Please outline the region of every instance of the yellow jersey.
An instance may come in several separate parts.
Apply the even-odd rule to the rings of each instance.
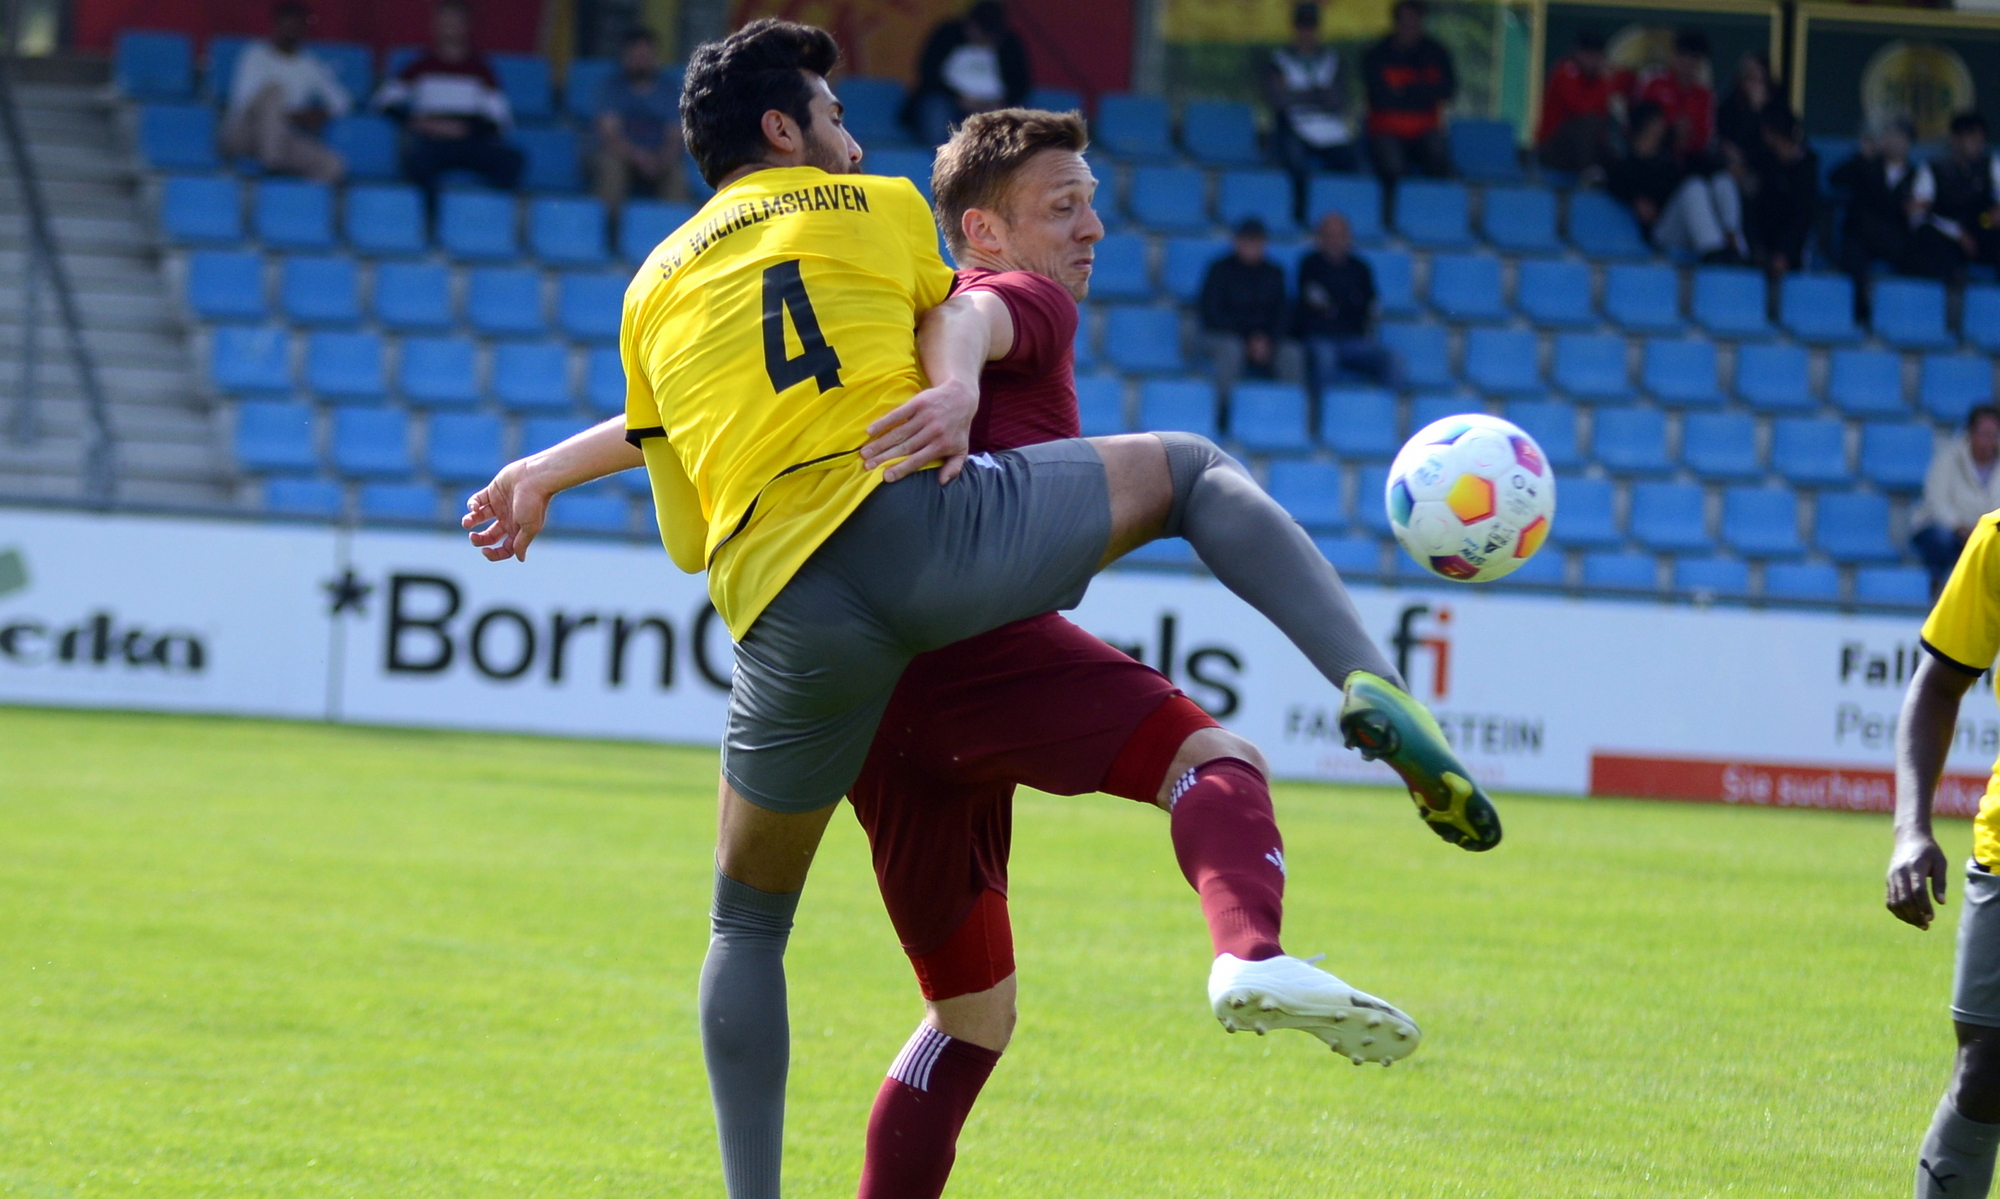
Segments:
[[[955,276],[941,258],[931,211],[911,181],[900,178],[829,174],[813,166],[757,170],[721,190],[689,221],[655,248],[626,291],[621,329],[628,434],[645,454],[663,540],[682,570],[708,569],[710,597],[733,635],[739,639],[806,560],[881,482],[881,472],[863,469],[857,450],[869,440],[865,427],[925,387],[915,345],[916,318],[948,297]]]
[[[1980,518],[1947,583],[1922,628],[1923,643],[1932,653],[1970,674],[1979,675],[1993,666],[2000,653],[2000,511]],[[1996,762],[1994,775],[1990,777],[1974,826],[1974,857],[1986,866],[2000,868],[2000,762]]]

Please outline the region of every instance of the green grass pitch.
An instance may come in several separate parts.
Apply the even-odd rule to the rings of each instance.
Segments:
[[[648,746],[151,716],[0,710],[0,1194],[42,1197],[720,1196],[695,1022],[712,846],[713,752]],[[1508,844],[1481,858],[1445,847],[1388,791],[1289,785],[1277,791],[1291,872],[1287,944],[1412,1012],[1427,1043],[1394,1070],[1356,1069],[1300,1033],[1225,1036],[1204,1008],[1207,941],[1157,812],[1108,798],[1022,797],[1014,856],[1023,1024],[966,1132],[951,1194],[960,1197],[1842,1196],[1907,1194],[1911,1155],[1946,1074],[1951,922],[1918,935],[1880,908],[1889,829],[1883,817],[1503,796]],[[790,950],[794,1044],[787,1178],[791,1197],[852,1196],[872,1093],[921,1009],[878,902],[857,827],[841,816],[821,853]],[[1965,858],[1968,828],[1944,828],[1953,861]]]

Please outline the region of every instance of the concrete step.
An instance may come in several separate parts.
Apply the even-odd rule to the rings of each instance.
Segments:
[[[166,368],[97,363],[97,375],[108,402],[124,404],[157,404],[197,406],[207,402],[191,371],[180,367]],[[58,344],[41,358],[38,367],[38,394],[81,399],[82,389],[65,350]],[[19,350],[0,348],[0,384],[11,388],[19,375]]]
[[[109,404],[109,420],[116,438],[136,438],[148,441],[206,445],[217,442],[217,418],[200,403],[160,404],[118,402]],[[77,395],[52,392],[37,385],[34,423],[38,434],[84,436],[92,427],[86,403]],[[8,402],[0,405],[0,431],[11,428],[14,378],[0,373],[10,389]]]
[[[134,330],[93,326],[88,323],[89,314],[85,312],[84,343],[100,368],[129,367],[185,372],[192,370],[185,340],[176,333],[165,330]],[[15,358],[25,340],[23,327],[17,324],[0,324],[0,358]],[[41,332],[44,352],[60,351],[66,355],[68,342],[60,327],[55,325],[53,337],[46,326]]]
[[[183,326],[178,310],[159,294],[85,288],[72,283],[73,293],[83,319],[95,328],[159,332],[178,334]],[[21,322],[26,318],[27,290],[19,280],[0,276],[0,321]],[[44,282],[37,303],[37,314],[45,326],[53,326],[57,318],[52,290]]]
[[[221,485],[228,479],[210,446],[126,439],[117,445],[117,465],[121,477],[140,477]],[[88,440],[79,433],[51,432],[39,438],[32,446],[20,446],[0,436],[0,476],[19,474],[55,474],[81,471]]]

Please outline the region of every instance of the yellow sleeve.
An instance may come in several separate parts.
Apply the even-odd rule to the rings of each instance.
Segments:
[[[2000,654],[2000,513],[1990,513],[1979,520],[1944,589],[1922,629],[1923,642],[1932,653],[1973,674],[1984,673]]]
[[[664,436],[645,438],[641,444],[654,494],[656,514],[664,544],[677,567],[690,575],[704,570],[708,524],[702,513],[698,494],[679,457]]]
[[[663,429],[665,421],[645,367],[644,351],[638,342],[638,309],[628,292],[622,315],[619,342],[621,363],[626,383],[626,425],[628,432]]]
[[[905,202],[910,214],[907,224],[912,260],[912,299],[918,316],[941,303],[949,296],[955,281],[955,272],[943,260],[939,252],[939,230],[931,210],[914,184],[906,180],[900,180],[906,193]]]

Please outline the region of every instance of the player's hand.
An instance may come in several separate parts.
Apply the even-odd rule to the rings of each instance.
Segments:
[[[1920,929],[1928,929],[1934,918],[1933,897],[1938,905],[1945,902],[1948,867],[1947,859],[1933,837],[1927,834],[1898,835],[1887,877],[1887,908],[1896,917]]]
[[[885,482],[893,482],[938,461],[943,464],[939,472],[939,485],[948,483],[958,475],[969,449],[969,432],[980,401],[977,387],[949,383],[925,390],[871,424],[866,430],[873,439],[861,449],[862,465],[869,470],[901,458],[884,471]]]
[[[505,466],[488,485],[467,500],[467,512],[460,522],[469,532],[469,540],[490,561],[502,561],[511,557],[524,562],[528,547],[544,526],[551,495],[533,482],[522,461],[516,461]]]

